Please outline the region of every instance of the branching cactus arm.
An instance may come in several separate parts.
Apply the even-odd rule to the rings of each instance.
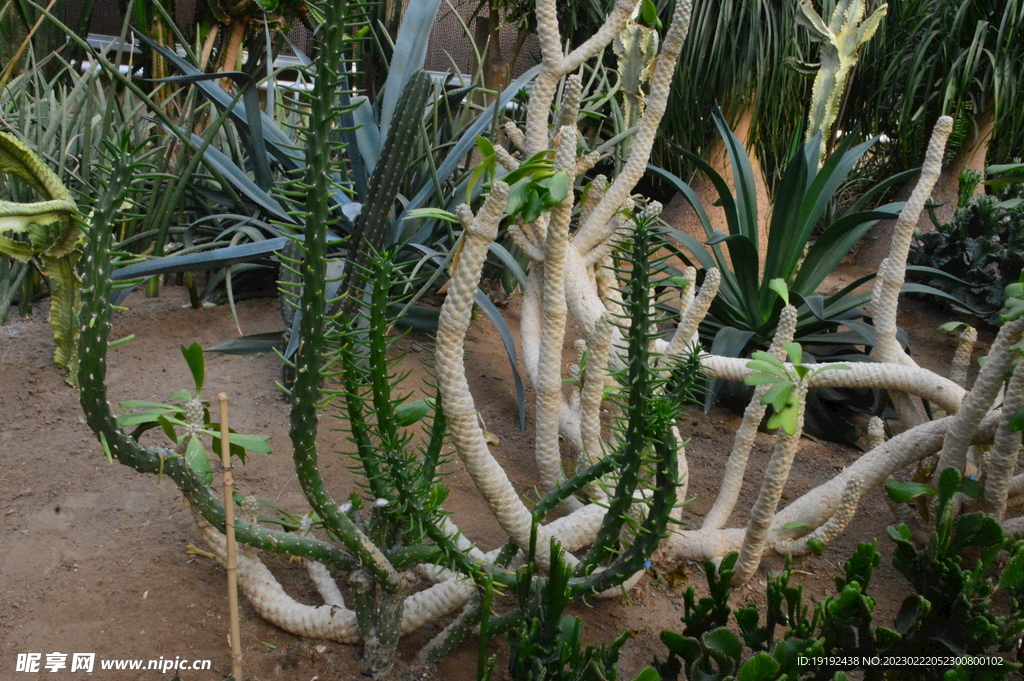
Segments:
[[[899,292],[905,280],[905,272],[911,239],[924,205],[940,175],[945,146],[953,125],[952,117],[942,116],[935,124],[918,183],[896,221],[889,255],[882,265],[873,290],[872,302],[877,340],[875,355],[882,363],[902,363],[904,354],[896,339],[896,318]],[[918,425],[925,420],[923,412],[919,406],[903,393],[890,390],[890,395],[901,418],[908,426]]]
[[[952,416],[953,422],[947,432],[933,479],[934,484],[938,484],[938,477],[942,471],[951,466],[962,471],[966,463],[967,451],[973,435],[981,421],[989,411],[1004,382],[1004,377],[1010,366],[1014,353],[1011,347],[1019,340],[1024,329],[1024,316],[1016,320],[1004,323],[1000,329],[992,345],[984,366],[972,389],[967,395],[960,410]]]
[[[108,255],[112,239],[111,226],[133,176],[131,157],[126,155],[114,159],[107,185],[93,211],[92,224],[84,255],[81,323],[79,339],[81,402],[88,424],[113,459],[142,473],[162,474],[173,480],[195,509],[211,524],[222,528],[225,521],[223,506],[182,458],[169,451],[143,446],[124,432],[117,423],[108,406],[106,384],[106,352],[110,328],[111,261]],[[236,537],[240,542],[269,551],[309,558],[330,565],[343,572],[351,571],[356,564],[351,556],[332,544],[293,533],[269,530],[236,516]]]
[[[779,432],[772,458],[765,473],[765,478],[760,491],[752,509],[750,518],[735,568],[734,584],[743,585],[755,572],[760,562],[784,486],[788,479],[792,464],[799,447],[800,435],[802,431],[806,400],[807,384],[801,381],[796,387],[798,405],[796,433]]]
[[[1011,430],[1011,420],[1024,405],[1024,361],[1019,361],[1015,367],[1004,397],[1000,418],[991,453],[990,464],[986,473],[983,506],[986,513],[997,520],[1002,521],[1007,509],[1007,500],[1011,478],[1016,468],[1022,441],[1022,434]]]
[[[503,469],[491,455],[477,417],[474,400],[470,392],[464,366],[464,342],[471,319],[473,300],[489,245],[495,237],[504,209],[509,187],[499,180],[494,185],[471,228],[466,230],[464,245],[440,315],[436,342],[438,379],[443,398],[443,407],[452,440],[460,457],[481,495],[505,532],[524,550],[529,549],[532,520],[532,515],[522,502]],[[549,537],[542,531],[538,537],[538,546],[550,546]],[[538,556],[543,566],[550,554],[540,550]]]
[[[958,345],[951,363],[951,368],[949,376],[950,380],[965,388],[967,387],[967,374],[971,359],[971,356],[977,341],[977,329],[967,325],[959,335]]]

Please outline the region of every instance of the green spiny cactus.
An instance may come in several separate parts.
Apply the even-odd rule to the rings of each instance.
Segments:
[[[77,342],[77,314],[80,303],[79,282],[75,267],[81,254],[78,245],[81,232],[75,220],[77,209],[71,194],[52,170],[26,146],[13,136],[0,131],[0,173],[11,174],[45,197],[44,201],[32,203],[17,203],[0,200],[0,231],[24,236],[24,241],[0,235],[0,254],[25,264],[36,259],[44,276],[53,281],[56,289],[51,294],[51,322],[56,343],[55,364],[68,371],[66,380],[73,386],[77,385],[78,357],[75,351]]]
[[[616,459],[616,487],[609,500],[608,512],[592,546],[577,568],[577,574],[587,577],[573,589],[579,595],[602,591],[615,586],[643,567],[660,542],[676,502],[677,472],[677,445],[672,428],[679,413],[678,401],[664,394],[666,379],[660,378],[653,369],[650,336],[656,320],[652,318],[651,305],[652,274],[660,270],[663,260],[654,257],[661,242],[656,236],[653,220],[640,215],[634,218],[636,228],[628,245],[631,260],[628,278],[622,270],[624,309],[629,321],[625,333],[628,346],[625,371],[617,378],[625,388],[619,402],[624,415],[619,445],[610,458]],[[597,572],[597,567],[612,554],[629,519],[635,491],[644,481],[644,474],[653,478],[651,503],[639,527],[631,528],[634,535],[633,543],[606,569]]]
[[[98,437],[108,457],[143,473],[166,476],[176,484],[199,514],[214,526],[223,529],[225,520],[223,506],[204,483],[202,476],[190,467],[184,459],[169,450],[144,446],[120,427],[110,410],[105,382],[106,362],[110,326],[111,259],[109,254],[115,220],[128,187],[132,184],[139,168],[145,159],[134,150],[111,150],[109,177],[92,213],[83,258],[82,307],[79,316],[79,383],[81,387],[80,401],[89,426]],[[289,532],[269,530],[236,517],[236,536],[238,541],[265,550],[314,559],[347,572],[354,567],[355,561],[345,552],[332,544]]]
[[[350,265],[346,271],[341,288],[341,295],[353,295],[352,287],[354,274],[359,268],[365,268],[369,257],[367,247],[379,251],[384,248],[392,210],[407,171],[417,153],[423,114],[433,90],[433,85],[430,77],[425,71],[418,71],[409,80],[399,101],[380,156],[370,179],[368,194],[347,244]],[[346,301],[342,306],[351,313],[352,306]]]

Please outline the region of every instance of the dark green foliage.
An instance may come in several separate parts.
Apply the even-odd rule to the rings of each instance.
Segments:
[[[368,192],[352,232],[346,244],[349,263],[356,265],[347,269],[341,288],[341,295],[352,295],[353,272],[360,268],[365,268],[371,251],[381,251],[384,247],[393,207],[411,163],[418,150],[418,141],[421,136],[422,116],[433,93],[433,84],[428,73],[418,70],[406,85],[395,111],[394,122],[389,128],[386,140],[370,180]],[[352,307],[345,305],[345,309],[351,313]]]
[[[614,681],[618,651],[629,635],[624,633],[607,646],[580,648],[581,620],[562,614],[572,598],[589,595],[619,586],[631,575],[646,568],[666,529],[671,510],[676,506],[677,443],[670,429],[681,412],[679,396],[692,393],[700,358],[695,354],[676,365],[670,393],[664,391],[670,384],[653,370],[649,339],[654,327],[651,311],[651,294],[664,272],[663,262],[656,258],[648,269],[648,263],[664,242],[649,219],[639,217],[632,241],[624,246],[631,267],[620,271],[628,322],[624,330],[627,346],[626,368],[616,378],[625,389],[615,397],[624,415],[615,426],[619,444],[606,458],[574,476],[538,503],[533,512],[538,523],[563,499],[598,478],[610,474],[615,481],[608,503],[608,510],[592,547],[574,570],[564,562],[562,550],[553,542],[550,576],[538,577],[532,550],[528,562],[517,572],[515,585],[520,607],[514,614],[502,615],[492,632],[508,626],[511,651],[509,670],[514,681]],[[653,489],[646,511],[639,520],[634,515],[636,492],[640,484]],[[639,678],[656,678],[647,670]]]
[[[788,557],[783,573],[768,577],[765,623],[753,604],[734,611],[738,634],[727,628],[729,588],[736,554],[727,555],[717,576],[712,562],[705,564],[711,596],[694,605],[693,587],[687,591],[683,634],[665,630],[661,637],[671,654],[667,661],[655,663],[664,679],[686,678],[692,681],[724,681],[728,679],[778,681],[845,679],[845,671],[859,670],[866,681],[898,680],[943,681],[1008,679],[1021,665],[1007,661],[997,664],[943,664],[932,666],[886,665],[884,659],[931,655],[949,659],[959,656],[998,656],[1018,649],[1024,630],[1024,542],[1005,535],[997,521],[978,513],[953,517],[952,498],[957,491],[976,496],[978,491],[951,468],[943,472],[938,496],[936,529],[924,550],[913,544],[906,526],[888,529],[896,545],[892,562],[916,592],[905,599],[892,628],[873,626],[875,600],[867,594],[872,576],[881,559],[874,542],[860,545],[845,566],[845,576],[836,578],[836,593],[812,608],[803,602],[802,587],[790,587],[792,560]],[[824,657],[858,660],[848,664],[802,664],[799,658]],[[1010,558],[1000,577],[992,569],[997,555],[1006,550]],[[965,553],[973,555],[973,566],[963,567]],[[754,654],[743,662],[743,646]],[[1001,590],[1002,605],[992,602]]]
[[[909,264],[931,269],[908,272],[912,280],[925,283],[942,290],[953,298],[953,308],[993,322],[994,318],[1005,302],[1004,288],[1019,278],[1024,267],[1024,204],[1018,199],[1001,200],[992,194],[971,198],[970,178],[961,175],[961,203],[950,221],[940,224],[931,210],[930,216],[936,231],[917,235],[908,258]]]
[[[672,394],[666,394],[667,381],[659,377],[652,367],[653,358],[649,348],[651,329],[655,327],[651,312],[651,295],[657,276],[665,271],[664,260],[654,256],[665,241],[649,219],[637,216],[631,242],[623,244],[629,257],[629,274],[620,270],[624,311],[629,316],[629,325],[624,331],[627,348],[625,369],[615,377],[626,389],[613,397],[618,403],[623,415],[617,425],[619,446],[608,455],[615,460],[615,488],[610,495],[608,511],[592,546],[580,563],[578,571],[587,577],[580,589],[580,594],[603,591],[616,585],[641,568],[660,542],[675,502],[678,445],[671,429],[680,413],[680,405]],[[630,509],[634,502],[634,491],[640,485],[651,487],[653,494],[646,516],[639,524],[630,518]],[[592,572],[614,552],[622,530],[628,521],[634,541],[605,571]],[[696,374],[692,374],[686,383],[693,384]]]
[[[617,676],[616,665],[620,648],[630,638],[628,633],[621,634],[610,645],[588,646],[583,651],[581,642],[582,622],[578,617],[563,614],[571,598],[570,581],[573,569],[564,560],[564,553],[553,539],[550,574],[546,577],[536,575],[533,559],[517,571],[517,595],[520,607],[519,623],[507,634],[510,646],[509,675],[515,681],[615,681]]]

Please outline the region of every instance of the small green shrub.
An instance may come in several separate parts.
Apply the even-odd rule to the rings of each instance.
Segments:
[[[996,521],[977,512],[954,517],[952,506],[954,494],[977,495],[981,488],[951,468],[942,474],[939,491],[890,483],[890,495],[904,503],[923,493],[937,492],[937,526],[925,548],[916,547],[906,526],[888,529],[895,544],[893,565],[910,583],[916,592],[904,600],[891,628],[873,625],[876,601],[868,594],[873,570],[882,561],[875,542],[861,544],[845,565],[845,576],[836,578],[836,594],[812,607],[804,602],[802,587],[790,585],[792,560],[788,557],[782,574],[768,576],[765,621],[753,604],[733,611],[727,602],[737,554],[728,554],[717,569],[711,561],[704,565],[711,595],[697,601],[693,586],[684,594],[683,632],[663,631],[661,637],[671,653],[666,661],[654,661],[662,678],[708,681],[845,680],[847,671],[861,670],[866,681],[896,680],[954,681],[1006,679],[1022,665],[999,658],[1001,654],[1019,650],[1024,628],[1024,541],[1006,535]],[[912,666],[899,661],[909,657],[930,657],[951,661],[928,666]],[[994,568],[997,556],[1006,551],[1009,560],[1000,575]],[[964,566],[966,552],[972,553],[972,565]],[[727,626],[733,614],[738,634]]]
[[[973,190],[980,180],[980,175],[966,171],[960,176],[960,199],[958,208],[950,220],[940,224],[932,209],[930,216],[936,232],[917,234],[909,255],[909,264],[931,269],[909,270],[912,279],[939,288],[961,304],[954,306],[981,319],[992,320],[1005,302],[1004,287],[1018,279],[1024,266],[1024,203],[1018,198],[1001,199],[990,194],[972,198]]]

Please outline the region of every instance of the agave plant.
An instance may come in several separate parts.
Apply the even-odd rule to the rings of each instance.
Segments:
[[[689,185],[667,171],[651,166],[648,170],[668,181],[686,198],[703,225],[708,240],[703,243],[679,230],[668,230],[703,270],[718,268],[722,273],[722,282],[702,331],[712,338],[711,353],[738,358],[768,347],[778,327],[780,314],[791,298],[798,311],[795,339],[810,346],[809,356],[825,354],[844,361],[863,361],[869,358],[856,347],[873,348],[876,333],[862,306],[871,301],[871,292],[857,292],[876,275],[870,273],[829,294],[819,292],[825,280],[878,221],[894,219],[904,205],[898,202],[874,206],[887,190],[919,172],[911,169],[874,186],[840,211],[834,208],[848,177],[877,141],[877,137],[859,141],[856,134],[845,135],[833,153],[818,167],[819,136],[798,147],[789,161],[774,198],[764,266],[758,264],[758,211],[752,166],[745,149],[718,110],[714,118],[729,154],[736,194],[722,176],[696,155],[680,149],[714,184],[726,216],[729,234],[714,229],[703,204]],[[921,284],[907,283],[902,290],[949,298],[943,291]],[[719,380],[710,388],[705,405],[712,405],[723,385]],[[824,433],[843,424],[830,421]],[[862,408],[870,408],[874,400],[870,399]],[[825,414],[816,410],[815,420]]]

